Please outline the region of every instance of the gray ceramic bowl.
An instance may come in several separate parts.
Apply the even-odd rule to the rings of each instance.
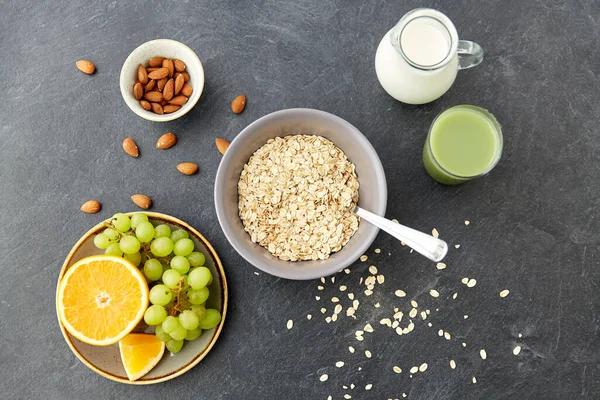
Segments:
[[[222,158],[215,180],[215,203],[218,220],[226,237],[239,254],[256,267],[270,274],[284,278],[301,280],[314,279],[336,273],[356,261],[369,247],[378,233],[378,228],[364,221],[360,222],[358,231],[342,249],[325,260],[292,262],[278,259],[261,246],[252,242],[238,215],[238,196],[237,185],[241,171],[251,155],[271,138],[296,134],[315,134],[329,139],[343,151],[351,162],[355,164],[360,187],[359,192],[359,205],[381,216],[385,214],[387,199],[387,189],[384,171],[377,153],[367,139],[352,125],[339,117],[322,111],[311,109],[289,109],[272,113],[257,120],[244,129],[233,141]]]

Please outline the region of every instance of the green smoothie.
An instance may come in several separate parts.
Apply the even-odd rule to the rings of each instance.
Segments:
[[[423,151],[423,161],[425,168],[431,177],[440,183],[450,185],[455,185],[486,174],[496,165],[500,158],[503,144],[501,128],[493,115],[483,108],[467,105],[461,105],[450,108],[438,115],[431,126]]]

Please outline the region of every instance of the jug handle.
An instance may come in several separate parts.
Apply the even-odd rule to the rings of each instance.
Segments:
[[[459,58],[459,70],[466,69],[477,66],[483,61],[484,55],[483,49],[477,43],[470,41],[463,40],[459,40],[458,43],[457,51]]]

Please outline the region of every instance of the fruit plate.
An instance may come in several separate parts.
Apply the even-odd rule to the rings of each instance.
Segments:
[[[219,258],[211,244],[195,229],[179,219],[164,214],[152,212],[144,212],[153,224],[166,224],[173,228],[183,229],[187,230],[196,247],[206,258],[205,265],[211,272],[214,278],[213,282],[208,286],[211,294],[206,307],[220,310],[222,318],[218,325],[211,329],[205,330],[197,340],[187,341],[179,353],[173,354],[167,351],[159,363],[149,373],[138,380],[132,382],[128,379],[121,360],[118,343],[110,346],[100,347],[86,344],[78,340],[66,331],[63,325],[59,322],[62,333],[67,343],[75,355],[87,366],[95,372],[109,379],[123,383],[141,385],[163,382],[174,378],[188,371],[202,360],[214,345],[222,329],[226,315],[228,299],[228,293],[226,279],[223,267]],[[94,247],[93,238],[107,227],[104,220],[84,234],[70,251],[62,267],[59,277],[59,282],[70,267],[79,260],[85,257],[98,254],[103,254],[103,250]],[[143,321],[133,332],[153,332],[153,328],[146,328]],[[134,213],[126,213],[130,216]]]

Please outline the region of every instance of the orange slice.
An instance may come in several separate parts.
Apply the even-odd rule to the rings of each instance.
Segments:
[[[105,346],[116,343],[132,331],[141,320],[148,305],[148,286],[141,272],[131,263],[123,258],[107,255],[100,255],[87,257],[78,261],[68,269],[59,284],[57,295],[57,310],[60,321],[68,332],[81,341],[92,345]]]
[[[121,357],[125,370],[130,381],[134,381],[142,377],[155,367],[161,359],[165,350],[165,343],[159,340],[155,335],[147,334],[140,334],[134,333],[126,336],[119,342],[119,346]]]

